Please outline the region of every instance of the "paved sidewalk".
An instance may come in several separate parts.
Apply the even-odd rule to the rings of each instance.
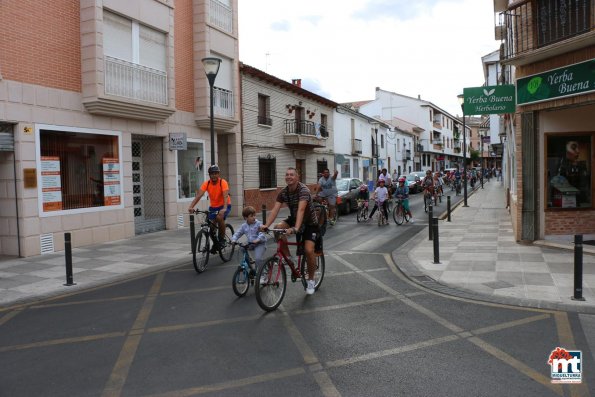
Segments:
[[[533,307],[595,313],[595,246],[584,244],[583,267],[583,296],[586,301],[577,301],[570,299],[574,292],[574,247],[572,243],[561,239],[549,241],[537,241],[531,245],[518,244],[514,238],[510,214],[505,207],[505,188],[497,181],[484,184],[484,189],[478,188],[468,198],[468,207],[459,206],[452,211],[451,221],[439,220],[439,264],[434,263],[433,242],[429,240],[427,227],[401,249],[393,254],[395,261],[402,271],[412,279],[433,289],[460,296],[486,301]],[[584,240],[594,240],[595,236],[589,234]]]

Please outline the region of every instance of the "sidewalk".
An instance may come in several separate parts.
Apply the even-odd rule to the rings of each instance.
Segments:
[[[574,292],[574,245],[569,241],[559,240],[537,241],[531,245],[518,244],[514,239],[510,214],[505,207],[505,189],[500,183],[493,180],[468,195],[468,207],[458,206],[451,214],[451,221],[439,220],[439,264],[434,264],[433,242],[428,239],[429,232],[427,228],[411,239],[407,245],[393,254],[396,263],[408,277],[430,288],[450,294],[473,299],[522,306],[595,313],[595,246],[584,244],[583,267],[583,296],[586,301],[577,301],[570,299]],[[593,235],[588,235],[583,240],[595,239]]]

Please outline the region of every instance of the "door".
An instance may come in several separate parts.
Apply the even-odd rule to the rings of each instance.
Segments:
[[[140,136],[134,136],[131,144],[132,154],[132,179],[135,234],[141,234],[163,230],[165,229],[165,207],[163,181],[163,151],[161,138],[147,138]]]

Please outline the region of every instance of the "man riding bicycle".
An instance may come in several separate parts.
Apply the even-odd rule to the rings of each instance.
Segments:
[[[424,178],[422,182],[422,187],[424,195],[424,199],[426,196],[433,197],[435,193],[435,189],[434,182],[431,170],[427,170],[426,172],[426,176]]]
[[[220,169],[218,165],[214,164],[208,168],[209,179],[202,184],[200,188],[196,190],[196,195],[189,207],[189,212],[193,212],[196,205],[205,193],[207,193],[210,201],[209,212],[209,219],[214,219],[218,226],[218,235],[219,244],[225,245],[225,220],[231,210],[231,199],[229,193],[229,186],[227,181],[220,177]],[[218,247],[214,246],[214,250]]]
[[[330,172],[328,168],[323,170],[322,176],[319,180],[316,189],[317,195],[326,199],[328,203],[329,209],[329,223],[334,226],[335,213],[336,209],[336,204],[338,193],[336,185],[336,180],[338,173],[336,169],[331,177]]]
[[[261,226],[261,230],[266,231],[276,218],[283,203],[286,203],[290,211],[290,216],[284,220],[277,224],[275,228],[285,229],[285,236],[280,237],[285,239],[287,235],[301,233],[302,239],[304,243],[304,250],[307,263],[309,280],[308,278],[306,293],[311,296],[315,291],[315,276],[316,266],[315,243],[319,235],[319,227],[317,215],[314,208],[313,201],[310,191],[307,186],[299,181],[299,176],[297,170],[290,166],[285,173],[285,179],[287,186],[279,192],[274,206],[267,220],[266,224]],[[286,244],[283,249],[284,255],[289,258],[294,264],[298,264],[296,260],[290,253]]]

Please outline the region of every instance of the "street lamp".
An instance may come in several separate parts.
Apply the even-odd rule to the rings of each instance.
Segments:
[[[466,129],[465,120],[464,99],[464,95],[460,93],[457,97],[461,106],[463,117],[463,165],[464,167],[463,172],[463,176],[464,182],[463,180],[464,194],[464,207],[468,207],[467,202],[467,176],[466,153]]]
[[[215,80],[219,70],[222,59],[212,57],[202,58],[202,61],[209,84],[210,88],[210,129],[211,151],[211,165],[215,165],[215,150],[214,146],[215,142],[214,135],[214,107],[213,88]]]

